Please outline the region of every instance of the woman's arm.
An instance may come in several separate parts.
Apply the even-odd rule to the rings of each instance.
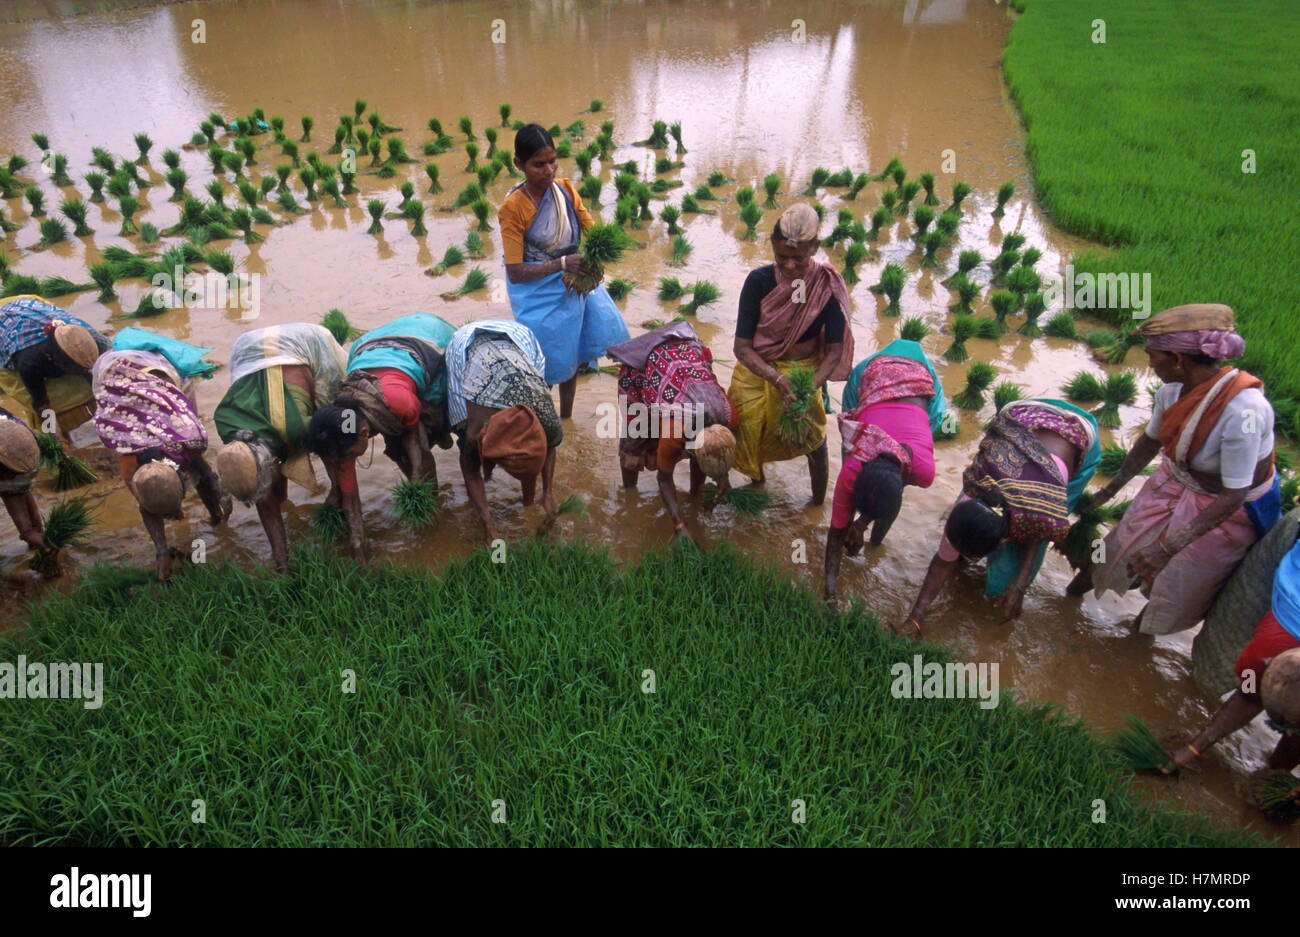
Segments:
[[[506,264],[506,271],[509,281],[516,284],[535,281],[562,271],[566,271],[582,275],[587,271],[587,265],[577,253],[539,263],[526,263]]]
[[[557,511],[553,498],[553,475],[556,462],[557,448],[552,446],[548,448],[541,473],[543,486],[542,506],[548,516],[555,516]]]
[[[498,539],[486,498],[484,485],[479,462],[467,444],[460,452],[460,464],[464,481],[471,501],[478,512],[484,527],[486,541],[489,545]]]
[[[790,404],[795,399],[788,378],[774,366],[766,362],[753,348],[753,338],[748,339],[737,337],[734,342],[733,349],[738,361],[756,375],[779,389],[785,402]]]
[[[1018,617],[1021,611],[1025,594],[1033,577],[1034,567],[1041,541],[1036,541],[1027,544],[1023,543],[1017,545],[1019,552],[1019,560],[1016,578],[1003,592],[996,602],[1003,615],[1002,621],[1008,621]]]
[[[1104,486],[1094,494],[1093,506],[1100,506],[1109,500],[1133,478],[1146,467],[1159,452],[1161,447],[1159,440],[1153,439],[1143,433],[1128,454],[1118,473]]]
[[[838,363],[842,352],[842,343],[825,345],[814,379],[814,387],[819,388],[829,380],[830,375]]]
[[[5,506],[22,540],[32,547],[40,549],[48,549],[44,539],[41,518],[33,496],[30,491],[22,494],[4,494],[2,498]]]
[[[354,459],[337,460],[329,459],[322,459],[331,483],[331,495],[337,490],[341,502],[341,506],[349,527],[349,545],[350,551],[355,559],[366,562],[366,553],[358,485],[356,481]]]
[[[957,560],[945,561],[936,553],[931,561],[917,597],[909,614],[909,620],[916,624],[918,635],[920,630],[919,625],[923,622],[929,606],[957,565]]]
[[[841,564],[841,555],[843,551],[848,527],[839,528],[832,526],[828,532],[825,550],[824,573],[825,577],[824,588],[824,598],[828,600],[833,599],[836,593],[838,572]]]

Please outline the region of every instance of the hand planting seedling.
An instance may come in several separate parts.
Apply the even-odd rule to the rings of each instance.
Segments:
[[[977,410],[984,405],[984,392],[994,381],[996,374],[992,366],[988,362],[978,361],[970,365],[967,372],[967,382],[965,388],[953,397],[953,403],[962,409]]]
[[[1111,742],[1112,749],[1124,764],[1136,771],[1171,773],[1177,770],[1167,752],[1143,721],[1132,715],[1125,713],[1126,726],[1115,735]]]
[[[885,311],[887,315],[898,315],[900,311],[899,302],[906,280],[906,272],[900,264],[890,262],[882,271],[880,281],[870,288],[872,292],[883,294],[887,297],[889,301]]]
[[[776,434],[785,444],[802,446],[817,434],[818,428],[812,423],[809,412],[813,397],[818,390],[815,384],[815,372],[813,368],[801,363],[795,363],[786,374],[790,384],[794,400],[784,407],[776,427]]]
[[[1094,495],[1088,492],[1082,492],[1071,511],[1079,518],[1069,528],[1065,538],[1055,547],[1068,561],[1073,570],[1085,569],[1091,565],[1091,556],[1100,537],[1100,524],[1117,522],[1127,508],[1129,502],[1099,507],[1093,507]]]
[[[45,576],[58,576],[61,572],[57,557],[59,552],[67,548],[85,546],[88,542],[87,533],[94,519],[94,512],[85,497],[68,498],[54,506],[44,520],[44,538],[49,551],[36,551],[31,560],[32,569]]]
[[[321,503],[313,512],[311,522],[312,527],[324,541],[332,543],[347,535],[349,529],[345,514],[339,507],[328,503]]]
[[[730,487],[721,495],[721,501],[734,507],[739,515],[760,516],[772,505],[774,499],[771,493],[763,488],[750,486]],[[711,482],[702,486],[700,492],[706,504],[712,504],[718,501],[717,485]]]
[[[953,342],[944,353],[944,359],[954,363],[962,363],[969,359],[969,354],[964,343],[976,335],[976,324],[973,317],[959,314],[954,317],[952,328],[953,336]]]

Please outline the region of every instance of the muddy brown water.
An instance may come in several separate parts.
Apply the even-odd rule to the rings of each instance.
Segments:
[[[463,243],[473,217],[445,208],[469,177],[457,119],[468,113],[480,138],[506,100],[517,118],[564,125],[582,117],[592,137],[603,119],[614,120],[617,149],[601,170],[606,217],[612,213],[611,163],[634,160],[650,178],[656,153],[631,143],[648,135],[652,119],[682,120],[687,150],[674,203],[718,168],[734,181],[718,188],[717,214],[686,216],[682,224],[695,249],[682,269],[668,267],[669,241],[659,220],[636,234],[647,245],[611,270],[639,285],[620,305],[635,335],[646,320],[672,318],[674,305],[656,301],[656,278],[711,279],[722,287],[722,302],[699,313],[697,330],[714,351],[725,387],[735,361],[731,346],[738,294],[747,271],[771,260],[766,238],[776,214],[766,211],[757,242],[742,241],[734,191],[774,171],[782,177],[781,204],[799,196],[815,166],[877,172],[897,154],[912,174],[934,171],[945,203],[955,177],[973,184],[958,244],[932,273],[919,269],[908,222],[898,223],[874,245],[852,292],[858,358],[896,337],[899,324],[868,289],[889,260],[910,270],[901,308],[934,329],[925,340],[951,396],[963,387],[966,366],[943,362],[951,296],[940,283],[965,247],[993,256],[1004,234],[1017,230],[1043,252],[1039,272],[1058,271],[1086,243],[1055,228],[1034,200],[1022,129],[1002,80],[999,57],[1011,23],[1005,7],[982,0],[794,3],[630,4],[206,2],[143,6],[126,12],[78,14],[78,3],[19,1],[0,27],[0,153],[23,153],[53,208],[62,196],[41,173],[31,132],[47,132],[56,151],[66,153],[84,199],[91,146],[134,155],[133,132],[147,131],[155,141],[140,219],[164,228],[178,217],[159,169],[164,148],[181,148],[211,110],[233,118],[261,106],[297,139],[301,114],[315,117],[314,146],[328,147],[338,117],[360,96],[383,114],[417,156],[433,116],[458,140],[455,152],[436,157],[445,193],[428,196],[422,157],[388,181],[364,170],[348,208],[319,203],[257,244],[221,243],[261,283],[259,316],[250,323],[230,308],[181,308],[136,324],[216,349],[210,358],[225,363],[234,337],[247,327],[309,319],[338,306],[362,329],[414,310],[432,311],[455,323],[508,315],[498,235],[489,232],[483,261],[495,288],[449,303],[439,299],[469,268],[433,280],[421,273],[452,243]],[[1069,567],[1054,553],[1031,590],[1019,622],[1000,625],[975,578],[957,578],[936,601],[926,636],[966,660],[1000,662],[1002,683],[1024,697],[1056,701],[1094,726],[1113,729],[1132,711],[1170,742],[1198,730],[1215,706],[1189,678],[1190,634],[1151,639],[1128,633],[1139,600],[1064,598]],[[650,475],[631,493],[621,489],[614,441],[597,437],[596,408],[616,398],[613,376],[582,376],[556,471],[557,500],[574,491],[587,500],[586,516],[560,519],[559,535],[604,544],[621,560],[668,541],[672,530]],[[886,622],[905,615],[939,536],[939,524],[993,407],[963,413],[960,437],[937,445],[938,476],[931,490],[908,489],[902,514],[882,549],[842,564],[841,593],[865,595]],[[757,520],[686,503],[686,519],[705,544],[728,538],[819,590],[829,506],[811,509],[803,459],[769,467],[775,506]],[[436,452],[445,511],[431,535],[404,533],[387,509],[396,468],[380,454],[360,462],[368,535],[373,555],[436,568],[482,540],[452,452]],[[1265,822],[1244,801],[1248,775],[1261,767],[1274,737],[1258,725],[1222,743],[1201,772],[1174,782],[1137,781],[1150,796],[1213,815],[1219,824],[1300,839]],[[1061,382],[1081,368],[1100,369],[1082,342],[1015,336],[969,342],[969,350],[1032,395],[1059,395]],[[104,500],[93,548],[72,553],[73,565],[101,559],[147,564],[153,556],[133,503],[87,424],[73,438],[104,479],[88,490]],[[80,279],[106,245],[138,246],[115,235],[121,219],[110,203],[90,207],[93,235],[38,252],[35,223],[3,239],[4,252],[21,273]],[[238,505],[228,528],[213,531],[196,500],[168,531],[173,544],[204,537],[210,554],[264,564],[270,552],[254,510]],[[398,184],[409,178],[429,208],[427,237],[413,238],[406,221],[386,220],[383,237],[370,236],[362,202],[375,196],[396,204]],[[516,486],[500,473],[487,487],[503,537],[527,537],[542,518],[540,508],[518,509]],[[25,574],[25,554],[12,532],[3,538],[7,621],[44,588]],[[119,284],[120,304],[99,305],[92,290],[57,304],[105,327],[144,292],[137,281]],[[1144,423],[1153,377],[1139,349],[1127,359],[1142,391],[1110,438],[1130,442]],[[842,205],[866,221],[880,203],[881,183],[873,183],[853,202],[839,188],[821,191],[829,222]],[[291,485],[290,535],[304,538],[315,499]],[[199,410],[208,418],[229,383],[225,369],[198,387]],[[201,149],[181,153],[193,194],[212,177]],[[1006,179],[1018,186],[1004,218],[992,218],[993,192]],[[285,160],[264,134],[254,179]],[[27,203],[11,198],[3,207],[11,220],[27,222]],[[496,205],[514,181],[503,176],[489,190]],[[839,464],[837,431],[831,428],[832,483]],[[805,42],[792,41],[792,20],[806,19]],[[492,43],[493,19],[505,20],[505,43]],[[945,149],[956,157],[956,176],[940,171]],[[195,18],[205,20],[206,43],[192,42]],[[594,96],[605,102],[600,114],[581,114]],[[44,481],[37,496],[45,506],[55,497]]]

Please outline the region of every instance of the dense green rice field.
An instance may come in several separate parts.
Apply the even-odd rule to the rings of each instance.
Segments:
[[[1248,346],[1243,364],[1264,380],[1285,431],[1300,438],[1300,280],[1290,274],[1300,237],[1300,55],[1300,12],[1294,4],[1257,0],[1224,3],[1219,0],[1105,0],[1084,4],[1068,0],[1019,0],[1025,11],[1015,24],[1004,56],[1005,75],[1028,130],[1027,151],[1034,167],[1038,196],[1051,216],[1066,229],[1116,249],[1075,258],[1076,271],[1151,272],[1155,310],[1186,302],[1222,302],[1233,306]],[[1105,20],[1105,44],[1092,42],[1093,20]],[[1243,172],[1244,150],[1254,150],[1255,173]]]
[[[298,552],[294,578],[251,574],[223,564],[190,569],[165,586],[153,585],[145,572],[96,568],[75,590],[34,608],[27,634],[0,640],[0,660],[103,661],[103,705],[94,711],[73,700],[0,700],[0,843],[193,845],[1041,845],[1172,846],[1250,843],[1247,836],[1214,831],[1204,821],[1135,802],[1127,775],[1082,724],[1049,708],[1017,705],[1007,693],[992,710],[971,699],[895,699],[889,665],[912,659],[916,647],[884,633],[861,608],[830,618],[812,593],[722,547],[703,555],[687,545],[620,569],[584,547],[516,546],[503,564],[481,551],[435,578],[422,571],[356,567],[317,549]],[[193,800],[204,800],[206,823],[192,823]],[[355,693],[343,693],[344,670],[355,671]],[[1105,823],[1093,823],[1098,799],[1105,801]],[[647,670],[654,670],[655,693],[644,692]],[[794,820],[802,800],[807,822]]]

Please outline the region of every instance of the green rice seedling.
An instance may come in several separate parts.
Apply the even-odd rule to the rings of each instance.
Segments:
[[[680,168],[684,165],[681,161],[674,161],[667,157],[660,157],[656,160],[655,167],[656,174],[662,174],[670,172]]]
[[[358,144],[358,156],[366,154],[371,152],[371,135],[369,131],[362,127],[356,128],[356,136]]]
[[[1000,411],[1007,404],[1023,398],[1023,392],[1020,386],[1010,381],[1001,381],[993,389],[993,401],[996,411]]]
[[[1144,344],[1145,338],[1135,329],[1125,329],[1111,342],[1098,348],[1099,355],[1107,362],[1113,364],[1122,364],[1125,360],[1130,349]]]
[[[580,119],[576,120],[563,130],[564,134],[576,139],[581,139],[585,134],[585,123]]]
[[[920,183],[914,180],[904,183],[899,194],[900,195],[896,210],[899,215],[905,217],[909,210],[911,201],[920,192]]]
[[[600,126],[600,133],[612,137],[615,124],[612,120],[604,120]]]
[[[415,197],[414,184],[408,181],[400,184],[399,189],[399,193],[402,197],[399,206],[399,211]]]
[[[508,103],[502,103],[498,109],[501,121],[501,127],[507,127],[509,124],[509,119],[512,112],[512,106]]]
[[[465,259],[464,254],[458,246],[453,244],[448,246],[440,262],[429,270],[432,275],[440,275],[446,272],[449,268],[463,263]]]
[[[871,227],[866,238],[873,241],[877,240],[881,229],[890,225],[892,221],[892,213],[888,207],[881,207],[874,211],[871,218]]]
[[[1108,374],[1105,381],[1101,386],[1101,399],[1105,402],[1094,414],[1100,427],[1117,428],[1122,425],[1119,413],[1119,405],[1131,403],[1137,396],[1136,380],[1131,372]]]
[[[835,247],[839,242],[850,238],[854,218],[852,212],[847,209],[840,209],[837,215],[837,221],[829,235],[821,241],[823,247]]]
[[[477,231],[471,230],[466,234],[465,247],[465,252],[468,257],[473,258],[477,258],[483,256],[483,240],[481,235]]]
[[[677,154],[683,154],[687,152],[682,139],[682,127],[680,122],[673,122],[668,126],[668,131],[675,141]]]
[[[626,198],[630,193],[632,188],[638,181],[637,176],[633,173],[624,171],[617,173],[614,177],[614,183],[618,199]]]
[[[801,444],[817,429],[809,422],[809,410],[814,396],[818,391],[815,382],[815,369],[802,363],[796,363],[786,374],[795,400],[785,407],[777,422],[776,435],[784,442],[792,445]]]
[[[961,180],[954,182],[952,193],[952,201],[950,208],[954,210],[960,210],[961,205],[964,200],[973,190],[971,186],[965,182]]]
[[[332,308],[322,316],[321,325],[331,332],[337,342],[345,347],[363,332],[363,330],[353,327],[345,313],[336,308]]]
[[[781,181],[780,176],[774,172],[764,177],[763,182],[763,186],[766,193],[766,198],[763,204],[764,208],[778,208],[779,204],[776,199],[776,195],[780,189]]]
[[[357,98],[354,102],[354,120],[358,123],[360,123],[368,106],[367,101]]]
[[[665,148],[668,144],[668,124],[660,119],[652,122],[652,131],[649,137],[642,141],[638,141],[635,145],[648,147],[654,149]]]
[[[990,340],[995,340],[1005,333],[1005,327],[995,318],[988,318],[980,317],[973,319],[976,327],[975,337]]]
[[[53,470],[55,491],[65,491],[86,486],[98,480],[94,472],[87,463],[75,456],[69,454],[52,434],[39,433],[38,438],[42,451],[42,462]],[[46,459],[47,440],[53,443],[52,450],[56,447],[57,451],[47,463]]]
[[[349,145],[355,142],[356,138],[355,131],[356,130],[355,119],[352,115],[345,114],[340,116],[339,120],[339,124],[344,130],[344,143]]]
[[[93,147],[91,164],[97,167],[107,175],[111,175],[117,171],[117,165],[114,157],[106,150],[100,147]],[[10,164],[11,171],[19,171]]]
[[[930,225],[934,219],[934,214],[933,210],[923,203],[915,209],[913,213],[913,221],[916,228],[915,239],[919,241],[923,239]]]
[[[236,144],[236,149],[243,155],[245,166],[251,166],[256,165],[255,155],[256,151],[256,144],[248,137],[242,137],[237,139]]]
[[[334,136],[334,141],[327,151],[330,154],[341,154],[343,149],[348,130],[341,124],[335,127]]]
[[[486,154],[486,158],[490,160],[495,159],[498,152],[497,147],[498,131],[493,127],[490,126],[485,128],[484,132],[485,136],[489,143],[489,148]]]
[[[107,303],[112,301],[117,297],[114,288],[117,277],[116,267],[112,263],[105,261],[101,261],[90,266],[88,272],[92,280],[100,289],[97,301],[101,303]]]
[[[432,524],[438,516],[440,509],[437,497],[437,486],[433,480],[410,480],[404,479],[391,489],[393,510],[402,526],[410,530],[417,530]]]
[[[1015,294],[1005,291],[998,291],[991,294],[989,298],[1001,333],[1005,333],[1007,329],[1006,319],[1010,314],[1014,313],[1018,306],[1018,302]]]
[[[940,205],[940,201],[934,192],[935,180],[932,173],[922,173],[919,177],[919,181],[926,194],[925,195],[924,204],[928,206]]]
[[[773,503],[774,497],[770,492],[763,488],[748,486],[729,487],[722,497],[723,502],[735,508],[738,514],[749,516],[758,516],[764,514]],[[701,495],[705,502],[712,502],[716,497],[716,485],[711,482],[701,487]]]
[[[457,208],[469,206],[475,201],[485,196],[480,186],[475,182],[471,182],[466,185],[458,194],[453,206]]]
[[[27,166],[27,162],[25,158],[18,154],[12,154],[7,161],[4,167],[5,171],[12,175],[20,172]],[[110,163],[112,163],[111,154],[108,158]]]
[[[857,195],[863,190],[870,181],[870,177],[865,173],[860,173],[853,178],[848,190],[845,194],[844,198],[848,200],[856,200]]]
[[[273,116],[270,121],[270,125],[277,143],[281,141],[284,137],[284,132],[285,121],[283,117],[279,116]]]
[[[957,273],[949,282],[950,288],[956,291],[959,300],[952,308],[954,312],[970,315],[974,313],[971,304],[977,299],[982,289],[980,284],[972,280],[964,273]]]
[[[1019,251],[1025,244],[1027,239],[1026,236],[1018,232],[1013,232],[1006,235],[1003,239],[1001,247],[1002,251]]]
[[[42,295],[39,281],[32,277],[11,272],[3,281],[3,288],[0,292],[0,296],[4,297],[29,294]]]
[[[476,230],[484,232],[493,230],[488,220],[491,212],[491,204],[484,198],[479,198],[472,202],[470,207],[478,222]]]
[[[897,207],[899,198],[898,191],[890,190],[882,193],[882,207],[888,210],[891,214],[891,218]]]
[[[384,201],[377,199],[372,199],[367,202],[366,208],[372,219],[372,222],[367,232],[368,234],[377,235],[383,235],[383,228],[381,220],[385,207]]]
[[[891,176],[895,184],[897,192],[901,195],[906,179],[906,171],[901,165],[892,171]]]
[[[709,175],[706,181],[708,186],[715,187],[721,186],[730,181],[726,175],[721,170],[714,170]]]
[[[56,556],[59,551],[70,548],[86,546],[88,542],[88,532],[96,518],[88,500],[83,497],[67,498],[53,507],[43,521],[44,538],[49,550],[36,552],[31,561],[32,568],[43,575],[58,575],[59,567]]]
[[[343,197],[340,188],[339,182],[335,179],[331,178],[324,183],[321,188],[322,193],[333,198],[335,207],[346,207],[347,203]]]
[[[389,161],[395,163],[408,163],[415,162],[415,159],[409,155],[405,149],[404,142],[400,137],[391,136],[387,138],[386,143]]]
[[[388,134],[400,132],[403,128],[386,124],[377,112],[371,112],[367,120],[376,135]]]
[[[859,282],[857,267],[867,259],[867,246],[861,242],[855,241],[849,243],[844,254],[843,276],[845,283],[851,286]],[[897,305],[892,305],[893,312],[888,314],[897,314]]]
[[[1043,329],[1045,335],[1061,338],[1074,339],[1078,338],[1073,317],[1068,311],[1062,311],[1051,318]]]
[[[338,507],[327,502],[316,507],[313,512],[311,520],[312,527],[324,542],[333,543],[346,536],[348,532],[348,524],[345,513]]]
[[[964,343],[975,336],[976,328],[974,317],[959,314],[954,317],[953,324],[953,342],[944,353],[944,359],[954,363],[962,363],[969,359],[969,354]]]
[[[618,226],[598,222],[583,232],[579,251],[588,269],[588,274],[575,274],[567,271],[561,275],[567,291],[572,290],[583,296],[595,289],[602,281],[605,267],[620,260],[625,251],[635,246],[636,242]]]
[[[210,148],[207,153],[210,163],[211,170],[214,175],[219,178],[223,177],[226,170],[226,166],[225,157],[229,154],[223,149],[215,146]],[[115,174],[110,180],[117,178]]]
[[[576,494],[571,494],[563,499],[557,507],[557,513],[560,515],[568,515],[581,516],[586,514],[586,503],[581,497]]]
[[[200,123],[200,131],[206,139],[209,145],[215,143],[215,125],[210,121],[205,120]]]
[[[224,211],[225,207],[223,202],[225,190],[220,179],[213,179],[205,187],[206,191],[212,199],[217,208]],[[182,195],[182,202],[188,206],[191,202],[201,210],[201,206],[196,200],[192,200]],[[192,223],[198,223],[197,217]]]
[[[592,176],[588,176],[579,187],[578,191],[585,203],[592,205],[600,205],[600,195],[603,187],[599,178]]]
[[[37,246],[44,249],[67,238],[67,227],[59,218],[50,217],[42,220],[39,226],[41,238]]]
[[[668,264],[675,266],[683,266],[693,247],[684,235],[678,234],[672,238],[671,255]]]
[[[899,315],[899,302],[906,280],[906,272],[900,264],[890,262],[886,265],[882,272],[880,281],[870,288],[872,292],[884,294],[889,301],[885,311],[886,315]]]
[[[90,172],[84,177],[91,190],[91,195],[89,201],[99,203],[104,202],[104,196],[102,190],[107,177],[103,173],[95,172]]]
[[[317,181],[317,173],[312,167],[308,166],[302,168],[299,172],[299,180],[303,185],[306,190],[306,199],[310,202],[316,201],[318,196],[314,188]]]
[[[456,295],[465,295],[486,288],[489,281],[489,277],[486,271],[479,267],[475,267],[469,271],[463,284],[454,291]]]
[[[248,180],[244,179],[240,179],[238,183],[238,190],[241,197],[250,210],[257,206],[260,194],[260,190]]]
[[[655,217],[650,209],[649,204],[653,196],[651,191],[648,185],[642,182],[638,182],[633,188],[631,193],[637,203],[639,211],[639,220],[644,221],[650,221]]]
[[[1042,256],[1042,252],[1038,249],[1030,246],[1021,252],[1021,265],[1027,268],[1032,268]]]
[[[1164,769],[1173,769],[1172,759],[1144,722],[1135,716],[1125,713],[1126,726],[1115,735],[1111,741],[1111,747],[1117,757],[1129,768],[1136,771],[1160,771]]]
[[[1041,278],[1032,267],[1019,266],[1010,271],[1006,277],[1006,284],[1008,289],[1017,295],[1018,301],[1023,303],[1027,295],[1037,292],[1042,284]]]
[[[1045,310],[1045,298],[1042,293],[1034,292],[1025,297],[1024,306],[1026,320],[1018,329],[1019,334],[1031,337],[1039,337],[1044,333],[1036,322]]]
[[[1101,448],[1100,460],[1097,467],[1097,471],[1107,476],[1113,477],[1119,472],[1129,453],[1129,449],[1117,443],[1112,442],[1104,444]]]
[[[690,301],[682,307],[680,311],[682,315],[695,316],[700,309],[714,304],[720,299],[721,293],[717,285],[707,280],[701,280],[693,284],[690,290],[692,297]]]
[[[62,154],[54,154],[51,167],[51,183],[57,187],[62,187],[73,186],[73,182],[67,173],[67,157]]]
[[[801,193],[806,196],[811,196],[816,195],[817,190],[821,187],[825,185],[830,176],[830,171],[822,167],[816,167],[812,173],[808,187]]]
[[[919,265],[923,267],[932,267],[937,266],[937,251],[945,244],[945,238],[942,232],[935,230],[927,233],[923,240],[924,253]]]
[[[119,199],[119,210],[123,217],[123,221],[118,236],[126,237],[139,231],[133,221],[133,216],[139,208],[139,201],[131,196],[125,196]]]
[[[702,208],[699,204],[695,195],[687,193],[682,199],[681,210],[683,214],[693,213],[708,214],[713,214],[713,211]]]
[[[612,153],[614,144],[612,136],[605,134],[601,134],[596,138],[595,142],[599,148],[599,158],[603,161],[609,159]]]
[[[902,321],[900,332],[900,337],[905,340],[919,342],[932,331],[921,317],[910,317]]]
[[[752,200],[743,203],[740,213],[740,218],[747,226],[743,238],[747,240],[754,240],[757,236],[757,224],[762,220],[762,209]]]
[[[591,167],[594,155],[584,150],[575,155],[575,163],[584,179],[591,175]]]
[[[131,312],[123,315],[122,318],[134,319],[155,317],[164,313],[169,308],[169,299],[162,290],[150,290],[145,292],[140,298],[135,309]]]
[[[1104,386],[1091,372],[1080,371],[1062,386],[1062,390],[1068,399],[1077,403],[1086,403],[1102,400],[1104,396]]]
[[[202,253],[202,260],[215,272],[227,278],[233,283],[237,284],[243,280],[234,275],[235,263],[233,256],[227,251],[210,249]]]
[[[997,195],[997,204],[993,213],[994,217],[1000,217],[1004,214],[1005,206],[1015,192],[1015,185],[1011,182],[1005,182],[999,188]]]
[[[996,373],[990,363],[978,361],[969,366],[967,373],[967,383],[963,390],[954,396],[953,403],[962,409],[977,410],[984,405],[984,392],[994,381]]]
[[[1092,329],[1087,332],[1084,337],[1084,341],[1091,348],[1098,348],[1109,345],[1113,345],[1118,339],[1117,333],[1103,329]]]
[[[309,142],[311,132],[314,126],[314,118],[304,115],[300,118],[303,134],[299,142]]]
[[[881,173],[873,178],[877,181],[882,181],[891,177],[895,171],[903,168],[902,164],[899,158],[893,156]]]
[[[992,282],[997,285],[1004,282],[1007,276],[1019,261],[1020,257],[1018,250],[1004,250],[989,263],[993,273]]]
[[[471,119],[467,116],[462,116],[459,120],[458,125],[460,130],[466,137],[467,142],[471,142],[477,139],[473,132]]]
[[[699,185],[692,194],[695,199],[701,201],[718,200],[716,196],[707,185]]]
[[[143,164],[148,162],[148,153],[154,143],[146,133],[138,133],[134,135],[134,139],[139,151],[138,163]]]
[[[634,282],[621,278],[617,278],[612,280],[606,285],[608,293],[614,300],[619,301],[626,297],[635,286]]]
[[[847,187],[851,185],[853,180],[853,174],[850,169],[846,168],[841,171],[830,175],[825,182],[826,187]]]
[[[183,200],[184,194],[183,190],[188,178],[184,170],[179,168],[168,170],[165,176],[165,180],[172,188],[172,194],[168,201],[178,202]]]
[[[338,174],[343,183],[342,194],[347,195],[356,193],[356,189],[354,185],[355,175],[355,168],[347,166],[341,160],[337,167]]]
[[[428,162],[425,167],[425,172],[430,181],[429,194],[439,193],[444,191],[439,181],[439,167],[436,163]]]
[[[661,277],[659,280],[658,299],[662,302],[680,299],[687,291],[677,278],[667,277]]]
[[[259,181],[259,194],[263,201],[269,200],[270,193],[276,189],[277,184],[276,177],[269,175],[263,175]]]
[[[246,209],[241,207],[234,210],[230,213],[230,219],[232,224],[243,232],[245,243],[252,243],[263,240],[262,236],[253,229],[253,219],[251,213]]]
[[[1288,822],[1300,817],[1300,780],[1291,771],[1270,770],[1254,782],[1253,792],[1256,803],[1262,811],[1275,821]]]
[[[9,221],[4,215],[3,205],[0,205],[0,232],[9,233],[19,230],[21,226],[18,223]],[[3,280],[3,274],[0,274],[0,280]]]
[[[240,154],[231,152],[226,152],[223,157],[223,163],[226,169],[238,178],[243,167],[243,160]]]
[[[667,234],[676,236],[681,234],[681,230],[677,223],[680,217],[680,210],[676,207],[671,205],[667,205],[660,211],[659,218],[667,224]]]
[[[938,216],[935,223],[936,227],[946,238],[950,239],[954,237],[960,225],[961,220],[961,216],[959,212],[949,209]]]
[[[755,194],[753,188],[749,186],[744,186],[737,190],[735,194],[735,199],[738,206],[742,207],[755,201]]]
[[[46,214],[44,208],[44,193],[36,186],[32,185],[27,187],[24,191],[24,196],[30,207],[29,214],[33,217],[42,217]]]
[[[59,211],[72,222],[74,226],[73,236],[79,237],[90,236],[93,232],[86,223],[88,208],[86,204],[78,197],[62,200]]]

